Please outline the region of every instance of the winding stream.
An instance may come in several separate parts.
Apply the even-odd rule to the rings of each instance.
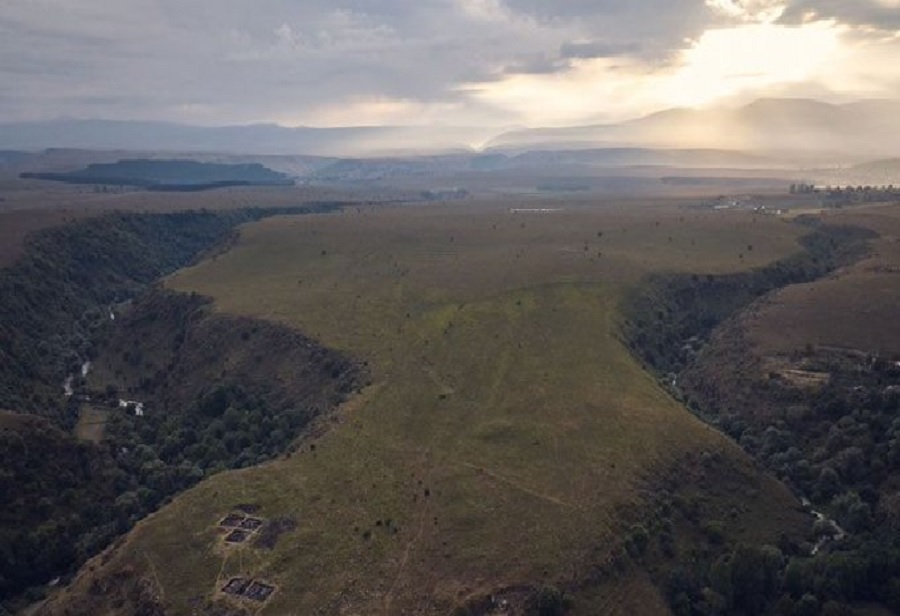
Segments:
[[[825,522],[832,532],[819,538],[811,550],[811,555],[816,555],[824,546],[833,541],[836,542],[842,541],[847,535],[846,531],[834,520],[827,517],[824,513],[814,510],[810,501],[805,497],[801,499],[801,504],[811,512],[818,522]]]
[[[75,374],[71,374],[66,377],[63,383],[64,396],[71,397],[74,393],[73,383],[75,378]],[[86,378],[90,372],[91,366],[91,361],[86,361],[81,365],[80,372],[81,378]]]

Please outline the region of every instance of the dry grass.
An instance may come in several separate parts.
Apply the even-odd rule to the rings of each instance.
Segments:
[[[104,431],[110,412],[126,412],[121,410],[112,411],[108,408],[92,406],[83,406],[80,412],[77,424],[74,432],[76,437],[82,440],[98,443],[102,440]]]
[[[764,355],[789,353],[803,348],[807,345],[849,348],[892,355],[900,353],[900,330],[897,326],[897,307],[900,303],[900,205],[880,205],[832,212],[825,216],[826,222],[861,226],[879,233],[881,237],[872,243],[872,254],[867,258],[825,279],[806,284],[789,287],[778,293],[748,321],[751,338]]]
[[[0,179],[0,267],[5,267],[13,263],[21,253],[28,235],[38,230],[62,225],[69,221],[99,215],[109,211],[167,212],[191,209],[232,209],[248,207],[287,207],[301,205],[308,201],[353,200],[359,197],[333,190],[304,187],[239,187],[193,193],[161,193],[133,190],[124,192],[98,193],[90,186],[75,186],[35,180]]]
[[[270,219],[247,227],[234,250],[171,277],[169,287],[214,296],[218,310],[277,320],[369,362],[374,384],[340,414],[340,425],[296,455],[257,468],[221,474],[192,489],[136,528],[110,566],[128,563],[157,580],[166,602],[181,614],[237,573],[268,579],[281,587],[264,614],[444,614],[468,597],[507,585],[575,581],[590,559],[617,546],[628,510],[638,517],[648,481],[688,452],[713,449],[743,461],[741,452],[670,399],[618,341],[619,301],[624,291],[652,270],[725,272],[767,262],[795,251],[797,231],[777,220],[736,213],[703,213],[649,203],[584,205],[548,215],[509,214],[510,202],[461,206],[370,209],[352,213]],[[235,504],[258,503],[265,517],[291,516],[299,529],[283,537],[274,551],[216,550],[215,522]],[[793,503],[782,486],[767,483],[767,505],[788,512]],[[775,536],[783,521],[759,516],[757,534]],[[634,611],[660,612],[662,604],[655,594],[636,601]],[[584,614],[603,602],[602,595],[580,597]]]

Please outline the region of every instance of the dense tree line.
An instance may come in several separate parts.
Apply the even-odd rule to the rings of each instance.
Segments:
[[[828,207],[841,207],[869,203],[896,201],[900,196],[900,188],[891,185],[883,186],[857,185],[859,186],[833,187],[825,187],[824,192],[823,204]]]
[[[808,351],[803,366],[830,374],[827,383],[814,390],[797,389],[774,373],[763,383],[748,382],[737,385],[729,408],[711,404],[688,388],[699,400],[697,406],[713,414],[710,418],[796,492],[806,498],[831,521],[822,520],[815,526],[819,537],[838,537],[835,541],[822,540],[823,550],[813,558],[801,554],[785,564],[784,586],[795,595],[799,593],[840,606],[849,601],[876,601],[900,612],[900,496],[894,487],[900,474],[900,366],[883,358],[854,356],[835,351]]]
[[[0,430],[0,602],[11,600],[31,588],[29,599],[40,597],[40,587],[55,577],[70,573],[145,516],[182,490],[219,471],[255,465],[285,452],[316,412],[309,408],[270,408],[264,400],[237,386],[217,387],[180,412],[139,417],[126,411],[113,414],[108,424],[105,439],[98,445],[81,442],[41,418],[30,418],[27,426]]]
[[[23,425],[0,429],[0,560],[0,600],[7,599],[33,586],[44,584],[93,554],[113,536],[127,528],[127,518],[119,528],[109,506],[121,484],[129,482],[107,451],[82,443],[43,419],[33,418]]]
[[[0,407],[33,414],[0,416],[0,606],[36,597],[40,587],[55,577],[69,573],[173,495],[216,471],[252,465],[284,452],[323,403],[265,395],[265,384],[253,391],[234,383],[212,383],[203,394],[172,408],[170,412],[138,417],[124,409],[114,414],[102,443],[80,443],[69,431],[78,416],[78,395],[62,403],[61,382],[85,360],[93,358],[109,322],[109,305],[136,296],[157,278],[182,266],[226,237],[237,224],[275,213],[331,209],[333,204],[286,210],[197,211],[166,214],[111,214],[35,234],[18,263],[0,272]],[[313,349],[314,358],[323,360],[323,377],[332,377],[336,384],[324,386],[323,392],[346,391],[355,377],[347,364],[333,360],[323,349]]]
[[[635,300],[635,314],[626,331],[633,349],[675,393],[704,418],[720,427],[826,517],[816,525],[816,532],[823,538],[815,554],[795,546],[742,546],[715,558],[699,560],[677,570],[666,583],[669,600],[677,614],[847,614],[851,603],[870,601],[900,612],[900,495],[886,488],[900,476],[900,365],[884,358],[806,349],[801,362],[805,369],[831,375],[820,388],[797,388],[774,372],[764,379],[730,377],[727,392],[711,395],[694,372],[709,332],[724,319],[767,292],[790,284],[814,279],[862,255],[868,234],[847,228],[822,227],[804,240],[805,252],[754,272],[721,277],[674,277],[656,281],[652,292]],[[739,347],[738,341],[729,339],[727,344]]]
[[[791,284],[812,281],[862,256],[867,249],[865,241],[874,237],[874,233],[863,229],[843,226],[822,226],[811,220],[800,221],[809,226],[811,232],[800,240],[803,250],[787,258],[753,271],[722,275],[658,275],[651,279],[631,298],[625,314],[629,315],[624,328],[625,339],[634,353],[652,370],[663,376],[678,374],[692,359],[712,330],[725,319],[764,294]]]
[[[775,614],[781,616],[852,615],[852,604],[860,602],[880,603],[895,613],[900,611],[900,548],[896,539],[885,535],[851,540],[852,546],[824,552],[813,557],[785,552],[778,547],[769,545],[740,545],[715,559],[694,561],[688,566],[678,566],[667,578],[664,589],[675,614],[679,616],[740,614],[749,616]]]
[[[821,188],[811,184],[801,183],[790,184],[790,195],[822,195],[821,201],[824,206],[837,208],[868,203],[874,203],[894,201],[900,198],[900,188],[893,185],[879,186],[866,185],[828,186]]]
[[[109,306],[130,298],[153,281],[187,264],[199,254],[222,240],[239,224],[277,213],[298,213],[335,208],[336,204],[323,204],[315,206],[280,209],[255,208],[221,212],[195,211],[159,214],[118,213],[82,220],[34,234],[29,241],[24,254],[14,265],[0,271],[0,407],[47,416],[65,427],[71,427],[75,418],[57,394],[66,375],[77,371],[81,362],[92,357],[96,331],[108,321]]]

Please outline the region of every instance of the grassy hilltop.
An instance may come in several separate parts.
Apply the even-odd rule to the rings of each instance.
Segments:
[[[212,296],[218,311],[267,319],[284,324],[367,363],[372,383],[346,405],[324,435],[300,443],[294,454],[260,467],[217,475],[185,493],[138,526],[119,546],[83,571],[72,587],[46,605],[47,613],[62,613],[63,606],[103,613],[127,613],[133,597],[117,607],[103,595],[119,578],[145,577],[140,596],[181,615],[212,599],[230,604],[218,591],[235,574],[263,579],[278,587],[263,614],[447,614],[478,597],[553,584],[572,592],[574,613],[665,613],[664,602],[645,574],[633,570],[614,585],[592,584],[591,572],[615,559],[635,526],[652,524],[658,486],[705,453],[717,461],[706,477],[731,489],[710,489],[701,476],[693,489],[708,511],[732,511],[723,529],[728,541],[775,542],[781,532],[794,532],[804,523],[793,498],[778,483],[759,474],[737,447],[693,417],[636,362],[620,339],[622,298],[649,273],[674,271],[718,274],[760,266],[795,252],[800,230],[777,219],[744,212],[713,212],[636,202],[623,205],[566,205],[564,210],[543,213],[511,212],[508,204],[364,209],[338,214],[275,218],[247,225],[234,249],[170,277],[168,288]],[[238,504],[253,504],[266,519],[289,518],[297,524],[270,549],[223,546],[215,524]]]

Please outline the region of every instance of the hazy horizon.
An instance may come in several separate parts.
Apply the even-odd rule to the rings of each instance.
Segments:
[[[836,106],[811,99],[785,99],[767,98],[737,107],[722,105],[701,109],[679,108],[666,110],[620,123],[562,126],[497,126],[408,125],[321,127],[285,127],[274,123],[212,126],[173,122],[88,119],[65,119],[18,123],[0,123],[0,149],[35,151],[50,148],[100,150],[163,151],[340,156],[397,156],[500,151],[511,152],[595,149],[709,150],[737,152],[766,157],[770,164],[797,163],[838,164],[898,156],[895,137],[900,136],[900,100],[864,101]]]
[[[592,125],[591,123],[531,124],[520,123],[501,125],[452,124],[441,122],[419,124],[414,122],[345,124],[288,124],[273,120],[251,121],[230,123],[224,122],[206,123],[175,119],[147,119],[135,117],[109,118],[101,116],[60,114],[56,116],[31,120],[11,121],[0,121],[0,125],[48,123],[69,121],[74,122],[91,122],[165,124],[185,127],[206,128],[234,128],[275,127],[287,129],[343,129],[412,128],[457,129],[461,128],[480,129],[497,133],[544,128],[555,129]],[[690,112],[707,112],[738,111],[759,102],[768,101],[805,102],[840,107],[871,103],[900,104],[900,97],[868,98],[861,98],[838,102],[832,102],[811,97],[764,97],[738,102],[727,102],[707,105],[669,107],[625,117],[619,120],[592,123],[597,126],[625,124],[669,112],[685,111]]]

